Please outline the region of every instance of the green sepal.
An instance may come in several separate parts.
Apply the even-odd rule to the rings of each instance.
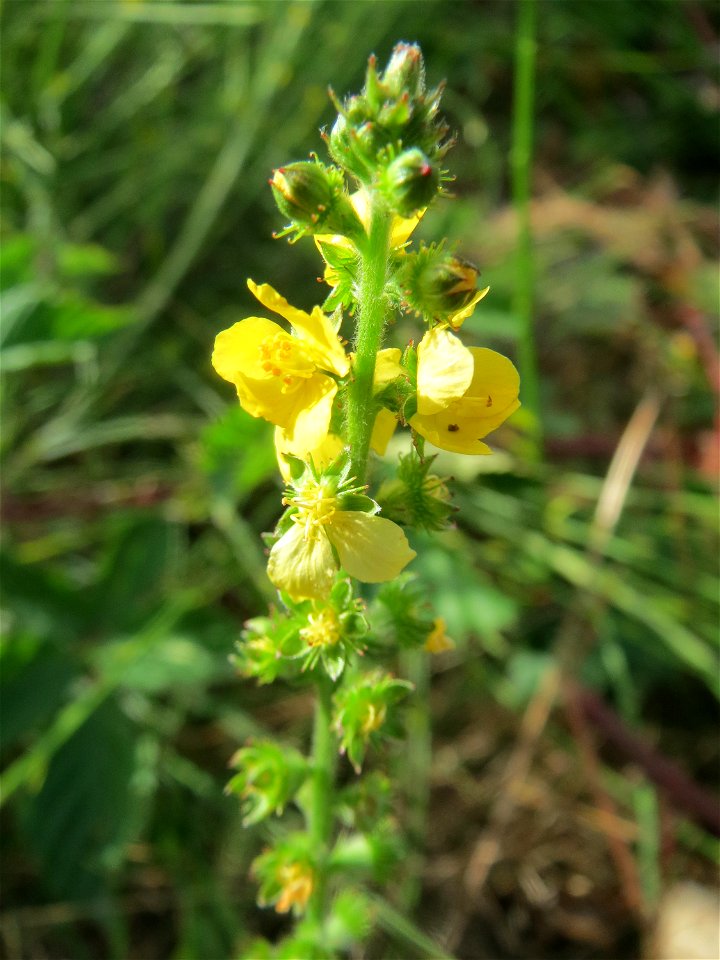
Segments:
[[[306,469],[306,464],[300,459],[290,454],[285,453],[283,456],[288,466],[292,480],[295,481],[300,480]]]
[[[355,771],[359,774],[368,745],[399,732],[390,708],[414,687],[409,681],[398,680],[380,671],[373,671],[352,680],[336,692],[334,700],[335,705],[334,726],[340,737],[340,753],[346,753]]]
[[[402,416],[405,423],[408,423],[417,412],[417,395],[415,391],[409,396],[407,398],[402,409]]]
[[[371,621],[376,642],[394,653],[398,649],[416,649],[423,646],[433,628],[434,620],[432,609],[427,600],[427,593],[416,579],[410,574],[403,574],[394,581],[383,584],[377,594],[371,609]]]
[[[344,825],[366,833],[371,831],[378,822],[390,814],[393,806],[393,785],[387,776],[376,770],[365,774],[364,776],[349,783],[340,790],[337,796],[337,810],[338,816]]]
[[[348,493],[350,494],[341,494],[337,499],[337,508],[341,511],[356,511],[371,514],[376,514],[379,510],[378,504],[374,500],[367,496],[362,494]]]
[[[417,376],[417,366],[418,362],[417,355],[417,350],[411,342],[405,349],[402,354],[400,364],[408,373],[413,382],[416,382]]]
[[[225,793],[237,793],[242,799],[242,823],[247,826],[257,823],[271,814],[281,814],[287,804],[295,795],[307,776],[308,770],[307,760],[297,751],[287,746],[282,747],[272,740],[261,740],[251,743],[237,751],[230,764],[239,771],[226,786]]]
[[[376,495],[384,516],[400,524],[430,531],[439,531],[447,528],[455,511],[451,501],[451,495],[447,485],[449,478],[442,478],[429,472],[437,455],[422,459],[412,449],[409,454],[400,456],[396,478],[384,481]]]

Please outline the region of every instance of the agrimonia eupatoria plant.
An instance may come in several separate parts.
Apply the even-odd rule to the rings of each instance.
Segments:
[[[272,844],[253,863],[261,904],[298,917],[293,934],[278,946],[254,942],[252,956],[332,957],[365,936],[370,921],[362,886],[385,881],[402,851],[401,832],[393,821],[391,784],[379,772],[361,776],[366,753],[403,730],[396,706],[413,688],[386,669],[400,646],[438,651],[449,645],[442,621],[431,616],[405,570],[414,557],[405,529],[441,530],[452,512],[446,481],[431,472],[434,457],[425,455],[425,440],[441,449],[472,455],[491,453],[483,439],[518,408],[519,377],[511,361],[492,350],[465,346],[457,333],[488,289],[477,289],[478,271],[440,243],[410,248],[411,234],[448,179],[442,163],[451,142],[438,112],[441,89],[426,89],[422,54],[415,44],[399,43],[382,73],[371,56],[362,93],[334,102],[339,115],[325,140],[332,164],[313,157],[278,168],[270,182],[278,208],[289,221],[281,235],[313,238],[324,264],[324,279],[330,288],[324,303],[308,312],[293,306],[271,286],[248,281],[250,290],[269,315],[246,317],[218,335],[212,359],[217,373],[234,385],[243,409],[274,424],[278,466],[285,485],[282,515],[269,541],[268,574],[279,596],[269,613],[246,623],[236,661],[242,674],[270,684],[279,677],[312,684],[317,692],[311,756],[268,739],[252,742],[236,753],[229,789],[239,795],[245,824],[280,815],[290,804],[303,814],[288,817],[295,829],[275,827]],[[371,451],[383,455],[397,425],[410,428],[413,444],[373,498],[367,476]],[[413,313],[424,326],[415,342],[383,347],[386,328],[397,312]],[[348,786],[336,785],[336,764],[340,753],[353,765]],[[360,595],[358,584],[383,584],[369,605]]]

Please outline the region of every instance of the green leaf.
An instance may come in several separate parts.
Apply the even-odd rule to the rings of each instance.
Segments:
[[[114,331],[122,329],[133,323],[136,318],[133,308],[126,306],[112,306],[101,304],[75,292],[68,292],[57,296],[51,304],[50,323],[51,336],[64,340],[78,340],[98,338]]]
[[[5,750],[13,746],[16,741],[49,720],[67,697],[68,685],[78,677],[78,669],[72,661],[48,643],[31,637],[11,634],[0,650],[0,726],[2,730],[2,743]]]
[[[116,634],[139,626],[163,597],[164,589],[172,575],[179,559],[180,533],[178,526],[167,522],[157,516],[134,521],[121,531],[107,559],[105,569],[93,593],[97,614],[97,627],[110,629]]]
[[[110,701],[99,708],[53,756],[42,789],[30,802],[22,825],[28,841],[43,866],[43,878],[53,895],[66,899],[96,897],[107,879],[102,859],[115,844],[128,840],[126,826],[134,817],[135,798],[132,786],[132,777],[136,766],[135,729],[114,701]]]

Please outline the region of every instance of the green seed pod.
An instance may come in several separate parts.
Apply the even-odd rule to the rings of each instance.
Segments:
[[[391,209],[402,217],[411,217],[420,210],[428,206],[439,190],[440,177],[438,171],[419,148],[412,148],[405,151],[392,161],[382,174],[380,186]]]

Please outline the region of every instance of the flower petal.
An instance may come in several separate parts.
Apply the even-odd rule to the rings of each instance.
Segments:
[[[421,220],[426,210],[422,209],[413,216],[409,218],[405,218],[397,216],[393,218],[390,236],[390,244],[391,248],[398,248],[405,245]]]
[[[349,369],[349,362],[335,330],[330,320],[318,306],[309,313],[294,307],[272,287],[268,284],[257,285],[250,278],[247,282],[250,290],[266,308],[282,316],[290,323],[300,339],[304,341],[314,354],[314,358],[319,366],[342,377],[346,375]]]
[[[441,410],[431,414],[417,413],[410,421],[411,427],[427,440],[441,449],[468,454],[488,454],[493,451],[481,440],[507,419],[520,405],[518,398],[519,384],[519,375],[510,360],[496,352],[485,348],[470,348],[474,366],[472,382],[465,395]]]
[[[451,406],[435,414],[427,415],[416,414],[409,421],[410,426],[426,440],[438,448],[452,452],[474,455],[492,454],[491,448],[479,438],[477,424],[471,419],[461,417],[457,409],[458,403]]]
[[[266,379],[271,376],[262,367],[261,345],[266,339],[286,333],[278,324],[265,318],[249,317],[235,324],[217,335],[212,356],[212,364],[218,375],[234,384],[239,374],[256,379]]]
[[[326,527],[328,536],[338,552],[341,565],[348,574],[364,582],[373,583],[393,580],[416,555],[409,545],[405,534],[398,525],[387,519],[356,511],[338,511]]]
[[[378,455],[383,456],[385,453],[389,442],[397,426],[397,419],[394,413],[383,406],[377,414],[371,435],[370,444],[372,448]]]
[[[267,570],[269,578],[274,585],[289,594],[294,600],[311,599],[324,599],[329,593],[333,584],[337,567],[328,538],[321,532],[313,539],[305,539],[303,527],[294,522],[292,526],[275,544],[270,551]]]
[[[506,357],[490,349],[473,347],[469,349],[473,357],[474,365],[472,381],[465,396],[484,402],[488,419],[494,419],[494,414],[504,412],[503,420],[519,406],[518,399],[520,380],[518,372],[510,360]]]
[[[447,327],[437,326],[424,335],[418,347],[417,396],[417,405],[419,414],[432,414],[446,407],[453,401],[463,396],[473,380],[473,355]]]
[[[376,358],[373,389],[375,393],[381,390],[391,382],[406,373],[400,364],[402,353],[399,348],[386,348],[379,351]]]
[[[303,382],[296,394],[297,402],[291,422],[279,425],[284,427],[287,444],[286,452],[302,458],[325,442],[328,435],[333,402],[337,391],[337,385],[331,377],[318,373],[311,379]]]
[[[448,317],[447,321],[453,330],[458,330],[461,326],[463,322],[471,316],[477,303],[485,297],[491,288],[488,286],[482,290],[478,291],[471,301],[463,308]]]

